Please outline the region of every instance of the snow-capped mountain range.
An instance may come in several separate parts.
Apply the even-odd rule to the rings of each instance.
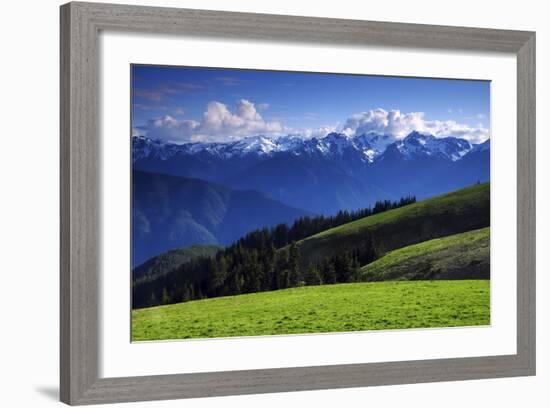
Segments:
[[[261,192],[278,201],[293,207],[319,214],[335,214],[338,210],[363,208],[381,199],[396,199],[411,194],[420,199],[488,180],[490,175],[490,140],[477,145],[456,137],[437,138],[432,135],[413,132],[401,140],[391,136],[371,133],[352,137],[342,133],[332,133],[323,138],[303,139],[293,135],[276,138],[257,136],[224,143],[191,143],[179,145],[137,136],[132,139],[133,169],[151,173],[198,179],[237,190],[251,190]]]
[[[403,139],[397,139],[393,136],[370,133],[357,136],[349,136],[343,133],[330,133],[326,137],[306,139],[291,135],[275,138],[269,138],[261,135],[244,138],[240,140],[221,143],[207,143],[199,142],[180,145],[159,140],[153,140],[143,136],[134,136],[132,142],[132,157],[134,163],[146,158],[161,160],[167,160],[175,156],[209,155],[221,159],[242,158],[248,156],[254,156],[267,158],[282,153],[297,155],[319,155],[323,156],[338,155],[349,153],[358,153],[365,163],[373,163],[377,160],[383,158],[384,153],[397,151],[405,158],[427,156],[454,161],[459,160],[470,152],[488,148],[489,140],[477,146],[463,139],[453,137],[437,138],[432,135],[417,132],[413,132]]]

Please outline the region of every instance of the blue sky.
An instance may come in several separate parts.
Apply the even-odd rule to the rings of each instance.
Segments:
[[[223,141],[261,134],[275,137],[284,134],[296,134],[305,137],[321,137],[330,131],[343,131],[352,135],[367,131],[394,133],[398,138],[413,130],[419,130],[441,136],[455,136],[478,142],[489,138],[490,82],[477,81],[308,73],[205,68],[132,65],[132,101],[133,133],[157,137],[180,143],[195,141]]]

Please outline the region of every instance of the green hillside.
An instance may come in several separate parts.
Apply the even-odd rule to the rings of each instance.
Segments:
[[[214,245],[191,245],[193,246],[168,251],[150,259],[132,270],[132,278],[134,282],[144,279],[153,279],[163,275],[184,263],[201,256],[207,256],[209,257],[215,255],[222,247]]]
[[[303,287],[274,291],[193,301],[132,311],[132,340],[137,341],[150,340],[250,336],[303,333],[341,332],[367,330],[490,325],[490,311],[489,280],[461,280],[456,281],[413,281],[358,283]]]
[[[435,239],[412,245],[392,251],[381,258],[361,268],[361,280],[371,281],[388,280],[473,279],[490,279],[490,228],[481,229]]]
[[[317,262],[340,252],[352,250],[361,247],[367,236],[371,239],[376,253],[378,257],[392,250],[431,239],[450,235],[481,228],[488,227],[490,222],[490,183],[476,185],[368,217],[321,232],[298,242],[302,263]]]

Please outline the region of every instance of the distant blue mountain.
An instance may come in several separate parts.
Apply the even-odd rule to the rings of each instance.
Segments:
[[[338,160],[317,154],[311,155],[294,155],[288,152],[283,152],[268,160],[262,161],[224,180],[223,183],[237,189],[252,189],[265,192],[275,199],[293,206],[304,208],[316,213],[331,215],[342,209],[354,209],[367,207],[378,199],[391,197],[389,193],[372,184],[365,175],[361,163],[355,163],[360,171],[354,171],[353,155],[346,153]]]
[[[383,186],[394,195],[414,194],[420,199],[455,190],[479,182],[489,181],[490,175],[490,144],[489,140],[480,145],[471,145],[463,139],[449,138],[439,139],[414,132],[400,142],[390,145],[378,159],[373,164],[368,173],[373,184]]]
[[[197,179],[150,173],[134,170],[132,174],[132,267],[138,265],[150,258],[163,252],[196,244],[229,244],[254,229],[271,226],[283,222],[290,223],[301,216],[312,215],[310,212],[291,207],[268,198],[264,193],[253,191],[236,191],[217,184]]]
[[[153,140],[143,137],[134,137],[132,143],[134,169],[188,177],[194,177],[219,183],[234,189],[246,189],[264,192],[273,199],[295,207],[322,214],[332,214],[342,209],[354,209],[368,206],[381,199],[396,199],[410,193],[420,199],[463,187],[474,183],[488,181],[490,174],[490,140],[478,145],[472,144],[463,139],[453,137],[437,138],[431,135],[413,132],[403,139],[397,139],[392,136],[372,133],[352,137],[341,133],[332,133],[323,138],[303,139],[291,136],[274,139],[258,136],[227,143],[193,143],[178,145]]]

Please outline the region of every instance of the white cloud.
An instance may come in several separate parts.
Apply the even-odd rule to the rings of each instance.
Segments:
[[[424,120],[424,114],[420,112],[402,113],[398,110],[387,111],[381,108],[355,114],[348,118],[343,127],[343,131],[350,135],[357,135],[370,132],[385,134],[391,134],[399,138],[405,136],[414,130],[421,130]]]
[[[266,110],[270,108],[270,105],[271,104],[263,102],[265,103],[259,103],[257,106],[259,110]]]
[[[490,137],[489,129],[485,128],[480,124],[474,127],[464,124],[460,124],[453,120],[449,120],[447,121],[425,121],[423,130],[418,130],[430,133],[437,137],[448,137],[450,136],[465,139],[472,143],[482,143]]]
[[[179,120],[169,115],[158,118],[149,120],[145,126],[134,128],[134,134],[144,134],[151,138],[155,139],[159,138],[167,141],[176,142],[188,142],[196,140],[194,137],[194,131],[200,126],[199,122],[192,120]]]
[[[322,138],[328,135],[329,133],[338,131],[338,125],[334,125],[332,126],[323,126],[316,128],[310,129],[312,128],[306,128],[295,132],[296,135],[302,137],[306,139],[313,138]]]
[[[424,112],[415,112],[403,113],[399,110],[393,110],[387,111],[383,109],[377,109],[355,114],[348,118],[343,127],[342,131],[350,135],[359,135],[364,133],[373,132],[383,134],[390,134],[398,138],[402,138],[414,131],[429,133],[437,137],[445,137],[452,136],[462,138],[474,143],[479,143],[484,141],[489,138],[489,130],[480,126],[474,127],[467,125],[458,123],[453,120],[444,121],[432,120],[426,120]]]
[[[182,120],[169,115],[149,120],[146,125],[133,129],[133,135],[146,135],[152,138],[157,138],[178,143],[201,141],[220,142],[239,139],[249,136],[262,134],[271,137],[292,134],[305,138],[322,138],[331,132],[340,131],[352,136],[372,132],[383,134],[390,134],[397,138],[403,138],[413,131],[417,131],[432,134],[437,137],[445,137],[452,136],[465,139],[473,143],[480,143],[489,138],[489,130],[480,124],[473,126],[459,123],[453,120],[442,121],[438,120],[427,120],[423,112],[414,112],[404,113],[399,110],[393,110],[387,111],[381,108],[354,114],[345,121],[343,125],[332,125],[315,128],[293,128],[284,126],[278,121],[266,121],[259,112],[260,104],[256,105],[251,101],[244,99],[240,99],[232,110],[226,105],[217,101],[212,101],[207,104],[201,121],[189,120]]]
[[[284,130],[283,126],[277,121],[268,122],[263,119],[253,103],[245,99],[240,99],[237,104],[234,113],[223,103],[215,101],[208,103],[207,108],[203,115],[203,119],[197,131],[213,140],[229,140],[257,134],[277,135],[281,134]]]
[[[276,121],[269,122],[264,120],[253,103],[245,99],[240,99],[232,113],[224,103],[213,101],[208,103],[201,122],[193,120],[180,120],[169,115],[149,120],[145,126],[137,127],[133,134],[144,134],[152,138],[159,138],[167,141],[183,143],[197,141],[227,141],[257,134],[265,134],[271,136],[278,136],[289,130]]]

